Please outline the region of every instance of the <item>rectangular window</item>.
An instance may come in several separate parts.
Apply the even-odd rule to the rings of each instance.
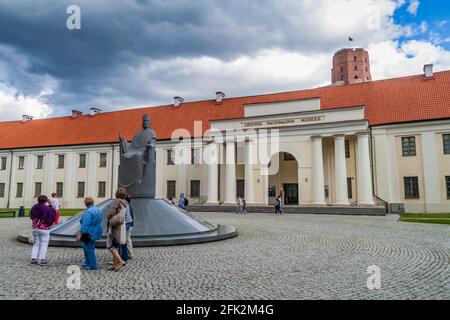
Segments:
[[[444,134],[443,137],[443,146],[444,154],[448,155],[449,153],[450,155],[450,134]]]
[[[63,155],[58,155],[58,159],[57,168],[59,169],[63,169],[65,164],[65,156]]]
[[[58,198],[62,198],[63,196],[63,183],[61,182],[57,182],[56,185],[56,193]]]
[[[42,155],[38,156],[37,157],[37,164],[36,169],[43,169],[44,161],[44,156]]]
[[[200,165],[201,163],[201,149],[197,149],[199,148],[195,149],[192,149],[191,152],[191,164],[194,165]]]
[[[19,170],[23,170],[25,165],[25,157],[21,156],[20,158],[19,156],[18,169]]]
[[[200,196],[200,181],[198,180],[191,180],[190,185],[190,197],[193,198],[199,198]]]
[[[7,163],[7,159],[6,157],[2,157],[1,160],[0,170],[4,171],[5,169],[6,171]]]
[[[23,183],[17,183],[16,196],[18,198],[22,198],[23,196]]]
[[[4,198],[5,196],[5,183],[0,183],[0,198]]]
[[[35,185],[35,190],[34,197],[36,198],[40,196],[41,194],[42,196],[42,182],[36,182]]]
[[[404,157],[411,156],[416,156],[416,138],[414,137],[403,137],[402,140],[402,153]]]
[[[450,201],[450,176],[446,176],[445,179],[446,185],[447,199],[449,199]]]
[[[353,198],[352,181],[352,178],[347,178],[347,182],[348,198],[351,199]]]
[[[84,198],[85,192],[85,182],[78,182],[77,194],[77,198]]]
[[[100,181],[102,182],[98,182],[98,198],[105,198],[106,196],[106,182]]]
[[[107,153],[100,153],[100,161],[99,166],[100,168],[104,168],[107,167]]]
[[[420,197],[419,192],[419,188],[418,177],[404,177],[404,185],[405,199],[419,199]]]
[[[167,181],[167,198],[171,198],[170,197],[174,198],[176,195],[176,181],[174,181],[170,180],[172,181]]]
[[[270,187],[269,185],[268,192],[268,196],[271,197],[276,197],[276,186],[272,185]]]
[[[175,165],[175,161],[174,157],[175,155],[173,151],[174,150],[167,150],[167,165]]]
[[[325,198],[329,198],[329,185],[325,185],[324,188],[324,190]]]
[[[86,154],[79,154],[79,168],[86,168]]]
[[[345,140],[345,154],[346,158],[350,158],[350,142],[349,140]]]
[[[289,153],[284,153],[284,161],[294,161],[296,160],[294,156]]]

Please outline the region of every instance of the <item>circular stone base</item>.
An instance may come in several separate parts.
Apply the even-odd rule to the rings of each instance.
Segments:
[[[223,240],[237,236],[238,232],[235,227],[224,225],[213,225],[204,220],[161,199],[152,199],[143,198],[139,199],[133,199],[132,203],[134,214],[134,226],[132,232],[132,238],[133,246],[138,247],[178,245],[200,243]],[[84,213],[81,213],[54,227],[50,231],[50,238],[49,245],[61,247],[81,247],[81,242],[76,241],[76,236],[80,229],[80,221]],[[111,199],[101,203],[97,207],[103,212],[103,237],[95,243],[97,247],[106,247],[106,239],[107,223],[105,217],[115,200]],[[31,235],[31,230],[18,234],[18,240],[28,243]]]

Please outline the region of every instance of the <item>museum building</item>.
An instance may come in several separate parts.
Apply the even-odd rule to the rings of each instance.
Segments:
[[[285,190],[285,203],[289,206],[375,206],[386,204],[393,212],[403,209],[407,212],[430,213],[450,212],[450,71],[434,72],[432,65],[425,65],[423,74],[376,81],[371,79],[369,53],[363,49],[342,49],[335,54],[331,74],[332,83],[328,86],[312,89],[234,98],[227,98],[223,92],[217,92],[214,99],[190,103],[177,96],[171,105],[105,112],[93,107],[87,115],[75,109],[68,117],[37,119],[24,115],[21,121],[0,122],[0,208],[30,207],[39,195],[57,192],[64,208],[83,208],[83,197],[90,195],[101,201],[112,197],[118,182],[119,152],[119,133],[129,140],[139,128],[144,114],[151,114],[151,124],[158,138],[156,150],[156,193],[159,198],[176,197],[184,192],[193,204],[233,205],[237,196],[245,197],[248,206],[272,204],[281,187]],[[277,132],[277,146],[265,162],[258,161],[260,142],[253,134]],[[216,162],[205,162],[203,156],[205,148],[217,155]],[[174,151],[179,145],[182,136],[182,152]],[[227,133],[226,139],[217,138],[220,132]],[[271,172],[270,167],[277,162],[278,170]],[[178,156],[190,160],[179,163]]]

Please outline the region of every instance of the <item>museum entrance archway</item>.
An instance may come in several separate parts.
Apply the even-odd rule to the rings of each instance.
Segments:
[[[297,159],[292,154],[285,152],[280,152],[272,157],[270,165],[272,169],[278,166],[278,170],[275,172],[270,172],[269,179],[268,196],[269,204],[273,204],[276,202],[276,198],[282,189],[284,192],[284,201],[285,205],[299,205],[300,188],[298,178],[299,165]]]

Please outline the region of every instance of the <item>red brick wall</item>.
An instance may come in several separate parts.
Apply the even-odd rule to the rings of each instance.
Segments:
[[[336,52],[333,58],[332,83],[339,81],[344,81],[348,84],[370,81],[372,80],[370,70],[370,66],[369,55],[367,51],[363,49],[343,49],[337,52]]]

